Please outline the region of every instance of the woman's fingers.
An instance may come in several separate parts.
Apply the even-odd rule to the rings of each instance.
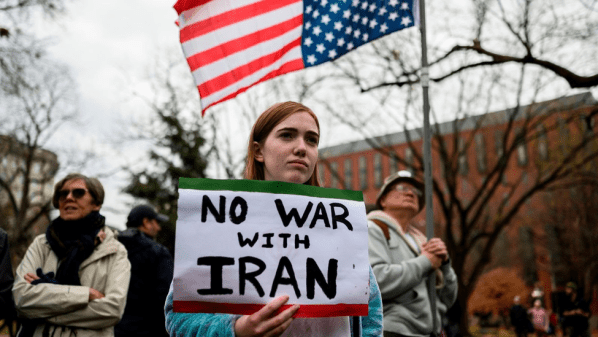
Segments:
[[[299,305],[294,305],[278,314],[275,313],[289,300],[288,294],[274,299],[257,312],[249,316],[243,316],[236,321],[235,326],[235,336],[265,336],[269,337],[274,336],[278,336],[285,331],[293,320],[293,316],[299,308]]]

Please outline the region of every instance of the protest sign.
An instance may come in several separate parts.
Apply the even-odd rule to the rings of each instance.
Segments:
[[[174,286],[174,312],[252,314],[276,297],[287,293],[290,298],[285,308],[296,303],[301,306],[295,317],[314,317],[367,315],[369,295],[369,267],[367,245],[367,222],[362,193],[280,182],[244,180],[221,180],[180,178],[175,251]]]

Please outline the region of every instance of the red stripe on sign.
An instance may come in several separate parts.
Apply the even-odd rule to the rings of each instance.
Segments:
[[[239,94],[244,92],[252,86],[270,79],[280,75],[305,68],[304,64],[302,59],[297,59],[286,63],[276,70],[273,71],[263,77],[259,80],[249,85],[244,87],[225,97],[219,100],[208,105],[202,109],[202,117],[205,113],[206,109],[214,105],[236,97]]]
[[[301,45],[301,36],[276,52],[266,55],[246,64],[205,82],[198,86],[201,96],[202,97],[206,97],[213,93],[221,90],[247,77],[264,68],[266,68],[276,62],[290,50],[295,47]]]
[[[174,6],[173,6],[179,15],[183,12],[192,8],[201,6],[209,2],[214,1],[212,0],[178,0]]]
[[[183,43],[198,36],[204,35],[216,30],[269,12],[300,1],[294,0],[268,0],[244,6],[215,16],[209,17],[204,20],[195,23],[180,30],[180,41]]]
[[[191,301],[174,301],[173,306],[174,312],[187,313],[225,313],[243,315],[250,315],[256,312],[265,306],[264,304],[246,304],[224,303],[199,302]],[[301,305],[294,317],[322,317],[345,316],[368,316],[368,304],[335,304],[333,305]],[[277,313],[279,313],[293,305],[285,305],[279,309]]]
[[[281,23],[239,38],[230,41],[191,56],[187,58],[191,71],[194,71],[200,67],[214,62],[231,55],[249,48],[263,42],[280,36],[297,27],[302,25],[302,15],[300,15]]]

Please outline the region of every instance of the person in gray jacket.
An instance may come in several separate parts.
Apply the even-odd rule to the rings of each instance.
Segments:
[[[446,245],[438,238],[433,238],[427,241],[426,236],[412,225],[412,219],[423,209],[423,184],[414,178],[409,171],[399,171],[386,179],[377,197],[376,204],[380,210],[368,213],[369,251],[369,260],[382,294],[384,321],[384,337],[409,336],[437,336],[441,333],[442,317],[455,302],[458,288],[456,274],[451,267]],[[436,272],[436,313],[432,313],[431,300],[428,294],[427,279],[432,272]],[[436,322],[434,331],[434,318]]]

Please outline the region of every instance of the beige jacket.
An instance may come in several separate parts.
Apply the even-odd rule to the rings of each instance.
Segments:
[[[36,273],[36,269],[41,267],[44,273],[52,272],[56,273],[59,262],[44,234],[37,236],[29,247],[23,260],[17,269],[13,291],[16,308],[19,316],[32,319],[42,319],[45,323],[38,324],[34,336],[41,336],[46,325],[50,336],[59,337],[114,336],[113,327],[119,322],[125,307],[130,277],[130,265],[125,247],[116,239],[114,232],[107,227],[103,227],[106,236],[102,243],[96,246],[94,251],[80,266],[79,274],[82,286],[64,285],[45,283],[34,285],[29,284],[23,279],[26,273]],[[89,302],[89,287],[99,290],[106,297]]]

